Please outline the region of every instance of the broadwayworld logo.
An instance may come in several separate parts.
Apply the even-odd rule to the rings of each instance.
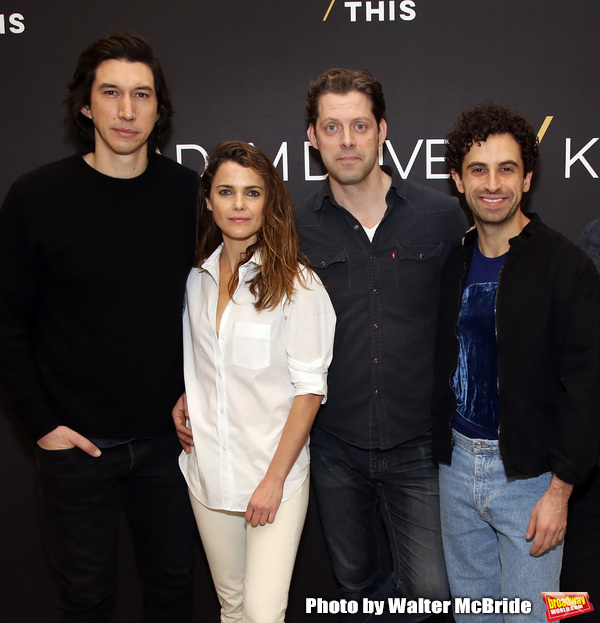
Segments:
[[[392,22],[398,19],[404,21],[413,21],[416,17],[416,0],[403,0],[399,2],[396,0],[347,0],[343,2],[343,8],[346,10],[351,22],[364,21],[369,22],[373,21],[386,22]],[[323,18],[324,23],[328,19],[337,0],[331,0],[327,10]],[[338,6],[342,6],[342,0],[338,0]]]

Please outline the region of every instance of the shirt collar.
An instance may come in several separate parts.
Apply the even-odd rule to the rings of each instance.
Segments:
[[[400,199],[405,200],[406,198],[405,182],[397,171],[386,165],[382,165],[381,168],[385,173],[391,176],[392,180],[390,188],[387,196],[390,196],[390,193],[395,193]],[[317,198],[313,210],[318,211],[323,208],[327,199],[335,206],[341,207],[336,201],[331,190],[329,179],[328,177],[317,194]]]
[[[209,257],[205,260],[203,262],[199,270],[206,271],[214,277],[217,278],[219,271],[219,259],[225,244],[221,243]],[[257,267],[262,265],[261,252],[257,250],[247,262],[240,267],[240,269]]]

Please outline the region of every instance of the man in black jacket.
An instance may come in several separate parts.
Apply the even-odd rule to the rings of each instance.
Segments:
[[[529,189],[538,158],[538,142],[533,128],[517,113],[492,105],[484,105],[464,113],[448,139],[447,161],[458,190],[463,193],[476,225],[445,265],[437,337],[433,411],[434,419],[434,457],[440,464],[440,494],[443,540],[451,590],[454,597],[520,598],[531,603],[531,615],[526,604],[520,611],[528,621],[545,621],[545,609],[540,592],[558,590],[568,500],[574,484],[582,481],[597,459],[600,332],[600,288],[593,264],[573,243],[544,225],[536,215],[522,212],[522,197]],[[502,612],[480,615],[488,620],[502,620]],[[465,616],[455,611],[458,622]]]

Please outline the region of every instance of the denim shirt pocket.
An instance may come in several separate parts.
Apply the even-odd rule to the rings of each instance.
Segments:
[[[347,251],[344,247],[330,247],[311,250],[307,255],[311,267],[318,275],[328,291],[344,290],[350,288],[350,270]]]
[[[427,290],[433,287],[438,287],[441,273],[441,257],[443,249],[443,242],[432,240],[411,240],[397,242],[396,266],[397,286],[407,288],[421,290]]]
[[[248,369],[255,370],[265,368],[270,365],[270,325],[255,323],[236,322],[234,329],[232,349],[232,361],[234,365]]]

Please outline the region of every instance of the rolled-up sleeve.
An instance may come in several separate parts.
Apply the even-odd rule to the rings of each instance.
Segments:
[[[290,378],[295,390],[295,395],[315,394],[323,396],[322,404],[326,402],[327,394],[327,372],[333,356],[333,346],[336,318],[329,296],[318,277],[311,270],[304,268],[303,275],[305,286],[298,283],[293,300],[285,305],[284,315],[286,348]]]

